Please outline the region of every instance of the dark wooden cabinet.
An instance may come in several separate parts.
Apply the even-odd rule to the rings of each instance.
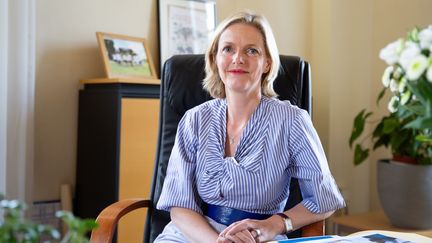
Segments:
[[[125,198],[138,197],[147,198],[150,192],[151,180],[156,149],[159,112],[159,80],[149,80],[152,82],[136,83],[126,83],[122,80],[114,79],[94,79],[92,80],[83,80],[84,88],[79,91],[78,134],[76,180],[74,207],[74,213],[78,216],[84,218],[96,218],[102,209],[112,203]],[[132,231],[143,231],[145,216],[145,211],[129,216],[119,225],[118,242],[140,242],[129,237],[134,237]]]

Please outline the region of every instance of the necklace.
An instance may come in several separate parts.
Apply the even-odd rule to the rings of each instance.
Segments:
[[[243,125],[240,129],[237,135],[235,136],[231,136],[227,134],[227,135],[229,142],[230,145],[234,145],[236,142],[236,138],[239,137],[246,126],[247,123]]]
[[[235,143],[235,137],[231,137],[233,138],[229,138],[229,144],[232,145]]]

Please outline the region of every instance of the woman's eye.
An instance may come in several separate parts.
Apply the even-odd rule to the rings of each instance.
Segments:
[[[227,53],[228,53],[232,52],[232,48],[228,46],[226,48],[225,46],[222,50],[222,52]]]
[[[253,48],[248,48],[247,51],[248,54],[251,55],[258,55],[259,53],[259,51],[257,49]]]

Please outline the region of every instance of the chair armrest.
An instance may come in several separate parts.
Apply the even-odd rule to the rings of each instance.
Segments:
[[[302,227],[302,237],[321,236],[325,234],[324,220],[322,220]]]
[[[127,199],[116,202],[110,205],[104,209],[98,216],[96,220],[98,227],[92,231],[91,236],[90,243],[111,243],[117,224],[121,217],[130,212],[136,209],[141,208],[149,208],[151,204],[150,200],[141,199],[137,198],[138,199]]]

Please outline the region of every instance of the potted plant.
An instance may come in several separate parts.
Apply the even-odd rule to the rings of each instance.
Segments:
[[[68,243],[84,243],[89,242],[88,238],[86,234],[94,228],[97,227],[97,223],[91,219],[87,219],[83,220],[75,217],[72,213],[64,211],[57,211],[56,216],[62,219],[63,223],[67,225],[68,229],[67,233],[61,237],[61,234],[55,229],[49,225],[37,224],[25,219],[24,216],[24,210],[27,208],[25,204],[17,200],[6,200],[0,193],[0,210],[3,214],[3,217],[0,216],[0,242],[31,243],[37,243],[42,241],[47,243],[51,242]]]
[[[386,93],[390,94],[388,105],[389,114],[376,121],[371,121],[373,113],[365,109],[359,112],[355,119],[349,143],[350,148],[354,149],[354,164],[358,165],[368,158],[370,151],[383,146],[391,149],[393,156],[392,160],[379,160],[378,165],[378,190],[382,206],[391,223],[396,226],[422,229],[423,228],[432,228],[432,193],[432,132],[432,25],[423,29],[416,28],[409,32],[405,39],[401,38],[389,44],[381,50],[380,56],[388,65],[382,77],[383,88],[377,99],[377,106]],[[375,127],[369,136],[372,141],[370,148],[364,146],[365,139],[357,143],[362,136],[366,123],[372,123]]]

